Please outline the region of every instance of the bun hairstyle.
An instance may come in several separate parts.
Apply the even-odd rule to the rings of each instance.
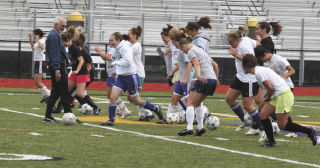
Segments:
[[[125,34],[122,35],[122,40],[124,40],[129,41],[130,39],[129,35]]]
[[[167,24],[167,27],[162,29],[161,35],[168,36],[169,35],[169,31],[174,27],[169,24]]]
[[[122,41],[123,39],[123,34],[122,36],[120,32],[115,32],[111,35],[114,36],[115,40],[117,40]]]
[[[140,37],[141,37],[143,29],[138,25],[137,27],[132,27],[130,30],[132,34],[136,35],[137,39]]]
[[[189,39],[187,40],[192,41],[192,37],[188,35],[187,34],[185,30],[184,32],[185,28],[179,28],[181,29],[176,28],[172,28],[169,32],[168,36],[172,39],[171,40],[179,42],[184,38]]]
[[[274,36],[278,36],[282,31],[282,26],[278,23],[280,22],[269,22],[271,23],[265,22],[259,22],[258,24],[261,30],[262,29],[266,29],[266,33],[268,33],[268,35],[272,28],[272,32],[274,33],[272,33]]]
[[[238,31],[243,35],[248,32],[248,31],[245,25],[241,25],[238,27]]]
[[[45,33],[40,29],[37,29],[33,30],[33,32],[34,34],[39,36],[41,39],[43,37]]]
[[[196,22],[188,22],[186,28],[188,30],[194,31],[195,30],[197,31],[202,27],[206,29],[210,29],[213,27],[210,24],[211,20],[207,15],[206,17],[202,17]]]

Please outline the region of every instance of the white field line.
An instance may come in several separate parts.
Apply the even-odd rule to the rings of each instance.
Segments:
[[[34,132],[30,132],[29,134],[36,136],[42,136],[42,134]]]
[[[123,130],[115,128],[96,125],[95,124],[83,123],[83,125],[93,127],[100,128],[117,132],[127,133],[131,134],[140,135],[140,136],[150,138],[173,142],[190,145],[203,147],[205,148],[217,150],[237,154],[255,157],[257,158],[261,158],[278,161],[297,165],[302,165],[312,167],[320,168],[320,165],[309,163],[301,162],[293,160],[287,159],[278,158],[276,157],[259,154],[252,153],[239,151],[210,145],[208,145],[192,142],[182,140],[178,140],[156,135],[151,135],[139,132]],[[43,116],[41,115],[26,112],[22,112],[8,109],[6,108],[0,108],[0,110],[14,113],[23,114],[36,117],[40,117],[43,118]],[[56,119],[61,120],[60,118],[56,118]]]
[[[307,108],[316,109],[320,109],[320,107],[307,106],[299,105],[293,105],[297,107]]]

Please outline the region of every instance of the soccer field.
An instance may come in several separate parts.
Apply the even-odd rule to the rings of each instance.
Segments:
[[[76,116],[86,123],[79,125],[65,126],[61,120],[56,123],[43,123],[42,119],[47,105],[39,103],[41,96],[36,90],[26,89],[0,88],[0,168],[11,168],[22,167],[26,168],[43,167],[49,168],[66,167],[117,167],[121,168],[160,167],[176,168],[187,167],[242,168],[257,167],[261,168],[279,167],[283,168],[302,167],[320,167],[319,152],[319,146],[313,146],[309,138],[302,134],[296,138],[288,138],[283,135],[287,134],[283,132],[275,137],[278,145],[274,148],[259,148],[258,136],[245,136],[246,129],[241,132],[234,132],[239,120],[224,101],[224,95],[216,95],[206,100],[205,104],[213,115],[219,117],[221,125],[217,130],[212,131],[208,130],[203,136],[199,137],[190,136],[182,137],[177,136],[177,132],[186,127],[182,124],[172,124],[160,125],[156,124],[157,118],[149,122],[137,122],[138,115],[136,109],[131,105],[127,103],[127,107],[133,112],[126,120],[117,118],[115,127],[100,127],[99,123],[107,120],[107,111],[108,103],[104,91],[89,91],[93,99],[102,109],[100,116],[84,115],[78,110],[78,103],[73,110]],[[300,124],[312,126],[320,128],[319,116],[320,102],[320,97],[296,97],[297,102],[294,107],[294,111],[291,115],[294,121]],[[171,99],[169,93],[159,92],[141,92],[142,97],[153,103],[162,105],[164,114]],[[47,161],[18,161],[19,157],[10,154],[23,154],[56,157],[61,159]],[[57,114],[53,116],[60,119],[63,114]],[[128,101],[124,96],[123,100]]]

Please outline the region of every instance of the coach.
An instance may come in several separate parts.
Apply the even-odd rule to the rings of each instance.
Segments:
[[[66,64],[67,66],[69,61],[63,42],[60,37],[59,33],[61,33],[66,27],[66,21],[61,17],[57,17],[54,21],[54,29],[50,31],[46,41],[46,51],[45,53],[46,57],[46,61],[48,62],[50,70],[52,87],[51,94],[48,101],[47,106],[45,117],[43,121],[46,122],[56,122],[56,120],[52,117],[52,113],[53,107],[58,98],[62,99],[63,105],[65,112],[71,112],[71,107],[70,105],[71,101],[68,90],[68,82],[66,68]]]

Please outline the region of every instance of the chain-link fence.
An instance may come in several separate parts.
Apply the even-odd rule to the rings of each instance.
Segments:
[[[33,70],[32,52],[28,41],[6,41],[2,40],[0,43],[0,60],[2,64],[0,67],[0,78],[32,78]],[[308,50],[278,49],[277,54],[287,58],[292,66],[296,70],[296,74],[291,77],[296,86],[315,86],[320,85],[320,76],[316,73],[320,72],[320,50]],[[146,82],[166,82],[166,68],[164,60],[158,54],[156,50],[157,45],[143,45],[143,60],[145,64],[146,76]],[[222,84],[230,84],[232,81],[236,73],[234,59],[228,52],[228,47],[211,47],[210,55],[219,65],[220,71],[219,78]],[[95,51],[94,49],[97,45],[104,53],[108,48],[108,43],[89,43],[91,54],[95,68],[95,80],[105,80],[106,78],[105,63]]]

